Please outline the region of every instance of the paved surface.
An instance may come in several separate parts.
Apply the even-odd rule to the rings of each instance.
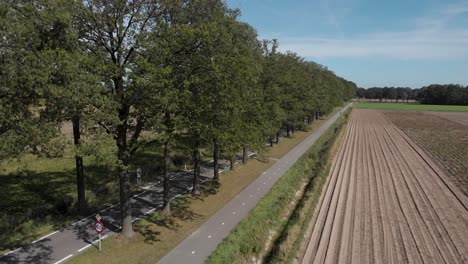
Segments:
[[[455,187],[429,157],[400,130],[380,113],[372,110],[355,110],[351,118],[344,141],[341,147],[323,192],[313,224],[313,231],[302,263],[455,263],[468,263],[468,198]]]
[[[340,115],[340,111],[328,120],[301,143],[280,159],[251,184],[228,203],[197,230],[193,233],[167,255],[161,259],[158,263],[163,264],[203,263],[206,259],[216,248],[223,239],[228,236],[230,232],[257,204],[260,200],[284,174],[314,143],[336,120]],[[350,106],[349,103],[342,112]]]
[[[28,245],[9,252],[0,257],[0,263],[61,263],[74,256],[91,247],[98,248],[98,236],[94,228],[95,219],[94,215],[83,219],[69,226],[37,240]],[[163,189],[162,182],[144,189],[147,190],[132,197],[132,214],[134,222],[162,206]],[[120,208],[118,204],[99,212],[106,229],[102,236],[103,239],[120,230]],[[172,200],[181,194],[189,192],[191,189],[193,177],[191,172],[179,172],[171,174],[171,190],[170,195]],[[203,167],[202,171],[204,175],[213,175],[213,170],[207,167]],[[199,181],[204,182],[209,178],[201,176]]]

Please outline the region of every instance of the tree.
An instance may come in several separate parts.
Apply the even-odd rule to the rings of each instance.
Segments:
[[[0,7],[0,39],[3,39],[0,43],[0,142],[0,160],[17,157],[25,151],[38,151],[37,146],[43,145],[56,135],[57,130],[55,124],[44,119],[41,115],[41,100],[47,80],[47,75],[42,72],[42,61],[37,55],[37,45],[38,35],[25,19],[35,14],[34,4],[10,2],[1,2]]]
[[[147,120],[156,114],[151,106],[158,102],[158,96],[154,92],[154,85],[149,85],[145,82],[140,82],[137,74],[140,68],[144,68],[147,59],[141,55],[145,48],[143,40],[155,27],[160,11],[159,2],[142,0],[132,1],[102,0],[88,0],[88,1],[76,3],[75,16],[80,43],[83,49],[91,53],[101,62],[95,69],[95,74],[100,75],[106,90],[102,104],[96,107],[100,119],[98,123],[114,138],[117,148],[117,162],[116,166],[120,184],[120,202],[122,222],[122,233],[125,238],[133,236],[131,213],[130,186],[128,166],[136,151],[145,142],[139,137],[147,125]]]

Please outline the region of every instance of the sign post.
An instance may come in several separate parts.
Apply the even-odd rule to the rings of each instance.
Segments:
[[[94,226],[95,229],[99,236],[99,250],[101,253],[101,233],[103,233],[105,229],[104,224],[101,222],[100,221],[101,218],[99,214],[95,216],[97,220]]]

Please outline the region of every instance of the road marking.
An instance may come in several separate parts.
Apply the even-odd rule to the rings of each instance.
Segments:
[[[78,252],[80,252],[92,246],[94,244],[89,244],[84,247],[78,250]]]
[[[54,264],[58,264],[61,263],[70,258],[74,255],[71,254],[62,259],[54,263]]]
[[[145,213],[145,214],[149,214],[156,210],[156,208],[154,208],[150,210]]]
[[[32,242],[32,244],[33,244],[43,239],[53,235],[54,234],[59,232],[60,231],[56,231],[54,232],[53,232],[38,239]]]
[[[18,248],[13,250],[12,250],[2,255],[2,256],[6,256],[19,250],[20,249],[22,248]]]

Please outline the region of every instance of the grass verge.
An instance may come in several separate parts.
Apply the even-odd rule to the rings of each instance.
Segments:
[[[165,255],[193,232],[233,198],[262,174],[266,170],[276,162],[268,159],[264,161],[253,159],[245,165],[240,166],[234,170],[220,176],[221,186],[216,189],[206,188],[201,195],[193,198],[189,195],[177,200],[171,204],[172,215],[164,216],[160,212],[156,212],[150,217],[135,223],[135,237],[130,240],[124,240],[117,236],[109,237],[103,244],[103,252],[99,253],[98,249],[92,248],[69,260],[68,263],[153,263]],[[277,146],[276,143],[267,155],[272,158],[280,158],[302,141],[326,121],[326,117],[311,124],[308,131],[297,131],[289,138],[283,138]],[[328,117],[340,110],[336,108]]]
[[[219,246],[215,252],[209,257],[207,263],[253,263],[263,260],[267,262],[284,262],[284,257],[280,250],[282,242],[286,240],[288,233],[300,220],[299,214],[305,192],[308,196],[317,184],[317,182],[326,175],[325,169],[330,153],[331,148],[348,116],[348,112],[336,121],[296,163],[274,186],[271,190],[249,214]]]
[[[468,112],[468,106],[444,105],[429,105],[413,103],[389,103],[367,102],[355,103],[355,107],[363,109],[372,109],[395,110],[403,110],[426,111],[442,111],[463,112]]]

